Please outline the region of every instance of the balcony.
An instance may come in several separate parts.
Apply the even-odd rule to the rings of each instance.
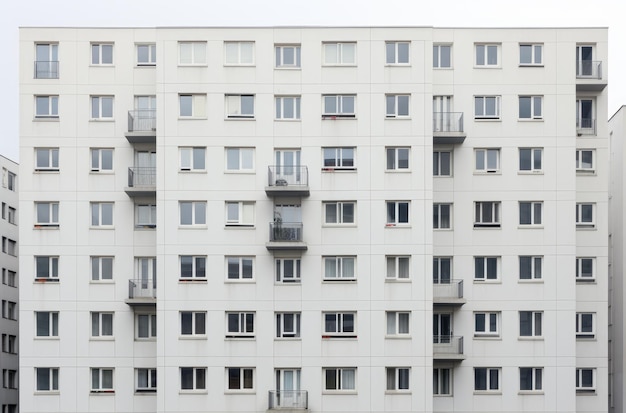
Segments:
[[[298,251],[307,250],[307,245],[303,241],[303,224],[300,222],[295,223],[287,222],[280,222],[276,221],[269,224],[269,229],[270,237],[269,241],[266,245],[266,248],[271,251]]]
[[[303,390],[269,390],[268,406],[268,410],[279,410],[283,412],[295,411],[299,411],[308,409],[308,392]]]
[[[59,79],[59,61],[34,61],[34,79]]]
[[[156,306],[156,279],[148,278],[143,278],[141,279],[133,279],[129,280],[129,295],[126,303],[131,306]]]
[[[607,80],[603,79],[602,61],[594,61],[584,60],[582,61],[578,61],[576,67],[576,87],[577,91],[602,91],[607,85]]]
[[[463,280],[448,280],[448,282],[434,283],[433,286],[433,305],[449,305],[458,306],[462,305],[466,302],[463,296]]]
[[[466,133],[464,131],[463,116],[463,112],[433,112],[433,144],[458,144],[463,143],[466,137]]]
[[[307,166],[268,166],[268,185],[265,189],[267,196],[300,197],[310,196],[308,180],[308,170]]]
[[[595,119],[589,118],[579,118],[576,122],[576,128],[578,136],[587,135],[596,135],[596,126]]]
[[[126,133],[126,137],[129,142],[134,144],[139,143],[149,143],[156,144],[156,110],[152,109],[142,109],[140,110],[133,110],[128,112],[128,132]]]
[[[433,358],[436,360],[447,360],[451,361],[456,360],[463,360],[465,357],[463,353],[463,336],[439,335],[437,336],[433,336]]]
[[[128,186],[124,191],[131,197],[156,197],[156,168],[152,167],[135,167],[128,169]]]

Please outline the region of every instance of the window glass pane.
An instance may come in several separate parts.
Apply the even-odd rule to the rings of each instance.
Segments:
[[[193,115],[192,108],[192,96],[190,95],[182,95],[179,97],[180,101],[180,116],[191,116]]]
[[[409,61],[409,43],[399,43],[397,44],[398,54],[398,63],[408,63]]]
[[[195,224],[199,225],[203,225],[206,224],[206,203],[202,202],[195,202],[194,205],[194,210]]]
[[[388,64],[392,64],[396,62],[396,58],[395,54],[396,50],[396,44],[394,43],[386,43],[386,63]]]
[[[441,60],[440,67],[446,68],[451,67],[451,47],[449,46],[441,46],[440,49]]]
[[[519,100],[519,118],[531,118],[531,98],[529,97],[520,97]]]
[[[487,46],[488,52],[488,60],[487,64],[492,65],[496,65],[497,63],[497,46],[493,45],[489,45],[491,46]]]
[[[528,45],[521,45],[520,48],[520,63],[523,64],[528,64],[532,63],[532,46]]]
[[[485,63],[485,46],[481,45],[477,45],[476,48],[476,65],[484,65]]]

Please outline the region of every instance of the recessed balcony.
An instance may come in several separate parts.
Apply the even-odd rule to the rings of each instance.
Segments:
[[[268,400],[268,410],[280,410],[281,412],[300,411],[308,409],[308,392],[304,390],[270,390]]]
[[[463,112],[433,112],[433,144],[458,144],[463,143],[466,137],[466,133],[464,131],[463,116]]]
[[[576,69],[576,87],[577,91],[602,91],[607,85],[607,81],[603,77],[603,70],[602,61],[597,61],[583,60],[577,62]]]
[[[463,297],[463,280],[457,280],[449,279],[447,282],[442,280],[438,283],[433,283],[433,304],[438,305],[459,306],[465,304],[466,301]]]
[[[156,144],[156,110],[152,109],[142,109],[140,110],[132,110],[128,112],[128,131],[125,136],[129,142],[134,144],[139,143],[149,143]]]
[[[134,167],[128,169],[128,186],[124,191],[131,197],[156,197],[156,168],[152,167]]]
[[[127,304],[133,306],[156,306],[156,279],[150,278],[143,278],[141,279],[133,279],[129,280],[129,289],[128,298],[126,301]]]
[[[303,224],[300,222],[282,222],[277,221],[269,223],[269,230],[270,234],[269,241],[266,245],[266,248],[271,251],[298,251],[307,250],[307,245],[303,240]]]
[[[59,79],[59,61],[34,61],[34,79]]]
[[[307,166],[268,166],[268,184],[265,189],[267,196],[296,197],[305,197],[310,195],[308,179],[308,170]]]
[[[439,335],[435,335],[433,338],[433,358],[436,360],[448,360],[452,361],[465,359],[463,352],[463,336]]]

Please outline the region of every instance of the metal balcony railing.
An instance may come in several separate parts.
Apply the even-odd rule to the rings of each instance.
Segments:
[[[587,135],[596,133],[596,124],[595,119],[591,118],[577,118],[576,123],[577,133],[582,135],[586,134]]]
[[[128,169],[128,187],[132,187],[136,188],[143,187],[152,187],[156,186],[156,168],[152,167],[134,167]]]
[[[308,186],[308,170],[307,166],[279,166],[273,165],[268,167],[268,186],[275,186],[279,187],[288,186]]]
[[[289,222],[272,222],[269,224],[270,234],[270,242],[303,242],[303,224],[300,222],[295,223]]]
[[[303,410],[308,409],[308,392],[304,390],[269,390],[268,409],[301,409]]]
[[[458,299],[463,298],[463,280],[454,280],[452,279],[445,283],[442,282],[433,284],[433,298],[440,299]]]
[[[37,79],[59,79],[59,61],[34,61],[34,77]]]
[[[464,132],[463,117],[463,112],[433,112],[433,132],[451,132],[460,133]]]
[[[129,299],[156,299],[156,279],[150,278],[144,278],[142,279],[133,279],[129,280]]]
[[[597,79],[602,79],[602,61],[578,61],[576,68],[576,78]]]
[[[156,109],[142,109],[140,110],[132,110],[128,112],[128,132],[145,132],[156,131]]]
[[[433,353],[436,355],[463,355],[463,336],[439,335],[434,335],[433,338]]]

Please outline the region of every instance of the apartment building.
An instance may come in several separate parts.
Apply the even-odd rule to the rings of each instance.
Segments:
[[[18,199],[17,184],[18,164],[0,154],[0,169],[2,173],[2,184],[0,188],[0,206],[1,210],[0,229],[1,242],[0,263],[1,273],[0,296],[1,315],[0,322],[1,347],[0,358],[1,380],[2,386],[0,390],[0,404],[2,408],[2,413],[16,413],[18,402],[18,300],[18,232],[17,221]]]
[[[160,28],[22,28],[20,33],[21,223],[20,265],[26,281],[20,290],[22,412],[257,412],[281,410],[327,412],[606,411],[608,407],[608,216],[607,29],[590,28],[463,28],[402,27]]]

